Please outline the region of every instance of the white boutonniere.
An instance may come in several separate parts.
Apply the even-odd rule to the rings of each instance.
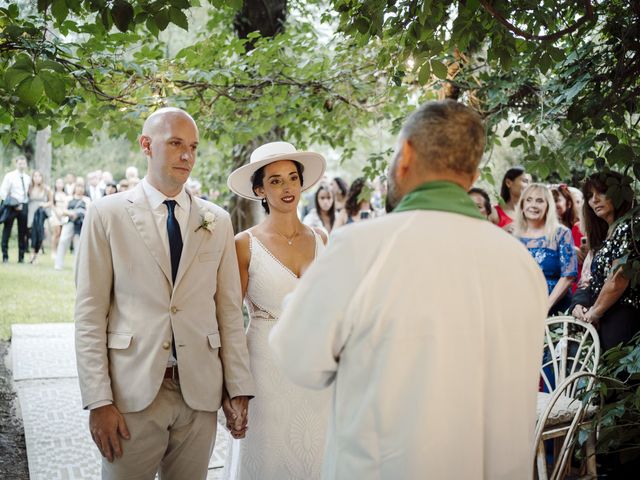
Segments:
[[[216,215],[212,212],[205,208],[200,209],[201,223],[196,229],[195,232],[201,229],[205,229],[212,234],[215,228],[216,219]]]

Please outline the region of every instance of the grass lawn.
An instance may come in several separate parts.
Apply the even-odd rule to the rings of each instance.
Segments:
[[[25,255],[25,264],[17,264],[18,254],[15,235],[13,235],[9,245],[9,263],[0,265],[0,340],[6,340],[10,338],[12,323],[39,323],[72,322],[75,297],[75,292],[73,266],[74,258],[70,253],[65,259],[65,267],[63,271],[54,271],[50,250],[47,247],[46,254],[39,254],[36,264],[29,264],[30,254]]]

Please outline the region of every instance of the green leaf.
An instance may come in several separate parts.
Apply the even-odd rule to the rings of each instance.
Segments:
[[[171,22],[184,29],[184,30],[188,30],[188,20],[186,16],[183,11],[177,8],[171,7],[169,10],[169,15]]]
[[[59,75],[55,74],[48,70],[42,70],[39,74],[43,81],[44,85],[44,89],[47,96],[48,97],[57,104],[61,104],[65,98],[65,92],[66,86],[64,81]]]
[[[368,19],[366,17],[360,16],[354,21],[353,25],[361,34],[365,34],[368,33],[370,27],[370,23]]]
[[[431,74],[431,69],[430,64],[429,62],[425,62],[420,68],[418,76],[418,80],[421,85],[425,85],[430,78]]]
[[[512,147],[516,147],[524,144],[525,142],[523,138],[522,137],[518,137],[513,140],[510,145]]]
[[[11,66],[11,68],[16,69],[23,70],[28,72],[33,73],[34,69],[34,65],[32,60],[30,56],[25,53],[21,53],[16,56],[16,60],[14,62]]]
[[[47,59],[43,60],[37,60],[36,65],[38,71],[46,69],[62,73],[66,71],[63,65],[57,62],[50,60]]]
[[[448,73],[448,69],[446,65],[440,61],[438,60],[433,59],[432,61],[431,59],[431,68],[434,74],[439,78],[443,80],[446,79]]]
[[[38,12],[42,13],[46,11],[50,4],[50,0],[38,0],[37,3],[37,8]]]
[[[634,158],[634,154],[633,150],[630,146],[625,144],[619,143],[614,147],[609,150],[606,155],[609,164],[612,165],[619,164],[624,165],[632,162]]]
[[[24,70],[14,69],[15,68],[10,68],[5,71],[4,80],[5,84],[9,90],[13,89],[17,85],[26,78],[32,76],[32,73]]]
[[[115,25],[122,32],[126,32],[134,17],[134,10],[132,6],[129,2],[122,0],[117,0],[114,4],[111,10],[111,16]]]
[[[13,116],[6,110],[0,110],[0,124],[10,125],[13,121]]]
[[[53,0],[51,8],[51,12],[54,17],[58,23],[62,23],[68,15],[69,11],[67,6],[65,0]]]
[[[23,80],[16,90],[16,93],[22,102],[30,106],[35,106],[42,96],[44,89],[43,81],[37,76],[33,76]]]
[[[146,26],[149,31],[157,38],[159,34],[159,30],[153,17],[148,17],[145,23]]]
[[[8,13],[10,18],[14,19],[18,18],[19,14],[19,9],[17,4],[13,3],[9,5],[8,9]]]
[[[187,9],[191,7],[189,0],[170,0],[170,4],[174,7],[182,10]]]
[[[164,31],[167,27],[169,23],[169,15],[167,9],[162,9],[164,10],[161,10],[155,15],[154,20],[156,25],[160,31]]]

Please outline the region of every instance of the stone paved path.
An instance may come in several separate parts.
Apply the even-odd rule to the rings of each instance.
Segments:
[[[88,412],[82,410],[76,369],[72,323],[57,324],[47,324],[13,325],[11,347],[14,382],[17,392],[24,425],[30,476],[31,480],[87,480],[100,479],[100,456],[91,439],[88,429]],[[215,449],[210,462],[208,480],[220,480],[227,446],[226,431],[219,425]]]

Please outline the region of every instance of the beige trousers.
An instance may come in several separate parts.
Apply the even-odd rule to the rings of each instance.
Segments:
[[[184,402],[178,382],[169,379],[165,379],[155,400],[143,411],[123,414],[131,436],[130,440],[122,440],[123,456],[110,463],[103,457],[102,464],[102,480],[153,480],[158,472],[160,480],[206,479],[209,460],[213,450],[215,438],[217,412],[195,411]]]

